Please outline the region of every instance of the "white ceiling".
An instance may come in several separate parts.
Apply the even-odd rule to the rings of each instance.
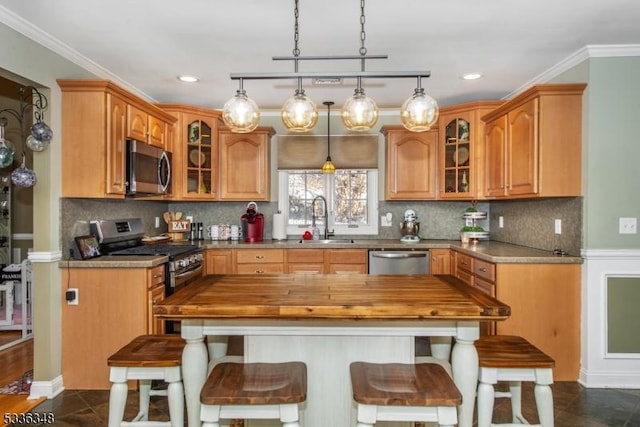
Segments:
[[[101,0],[0,0],[0,21],[88,69],[101,78],[109,78],[153,101],[182,103],[219,108],[235,94],[239,84],[229,78],[230,73],[257,72],[293,72],[293,62],[272,60],[272,56],[290,56],[293,48],[294,0]],[[610,45],[616,45],[616,52],[640,56],[640,0],[367,0],[366,5],[366,47],[369,54],[387,54],[389,59],[367,61],[367,71],[431,71],[431,77],[423,80],[423,88],[443,106],[472,100],[504,98],[532,82],[543,80],[553,68],[594,51],[612,50]],[[300,0],[300,55],[357,55],[360,44],[360,2],[356,0]],[[364,81],[365,90],[382,107],[397,107],[413,93],[415,79],[371,79]],[[289,80],[244,81],[246,92],[264,109],[280,107],[296,88],[296,82]],[[306,93],[319,105],[326,100],[335,101],[338,106],[354,92],[355,80],[346,80],[342,86],[318,87],[305,82]],[[359,71],[360,61],[306,61],[300,63],[300,71]],[[190,85],[177,81],[178,74],[190,74],[200,77],[200,83]],[[465,82],[459,76],[469,72],[481,72],[484,78]]]

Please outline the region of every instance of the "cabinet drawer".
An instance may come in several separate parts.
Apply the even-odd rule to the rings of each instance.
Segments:
[[[468,285],[473,287],[473,276],[470,272],[460,269],[458,269],[456,274],[456,278],[457,277]]]
[[[474,259],[470,256],[459,253],[457,253],[457,260],[456,264],[458,270],[463,270],[469,272],[473,272],[473,265]]]
[[[495,264],[476,259],[474,259],[473,264],[473,271],[475,275],[481,278],[491,282],[495,282],[496,278],[495,270]]]
[[[368,261],[368,253],[366,249],[331,249],[333,250],[328,250],[329,254],[329,263],[334,264],[362,264],[367,265]]]
[[[367,274],[367,264],[331,264],[329,267],[329,274]]]
[[[484,280],[478,277],[474,277],[474,286],[488,295],[494,297],[496,296],[495,285],[495,284]]]
[[[321,249],[287,249],[287,263],[324,263],[324,251]]]
[[[322,274],[324,271],[324,263],[292,263],[290,262],[287,266],[287,273],[300,274]]]
[[[281,249],[243,249],[236,251],[236,260],[237,264],[242,264],[249,263],[253,264],[270,263],[284,263],[284,251]]]
[[[284,273],[284,265],[281,263],[274,263],[270,264],[266,263],[257,263],[249,264],[237,264],[237,274],[255,274],[278,273]]]
[[[164,265],[159,265],[148,270],[147,277],[147,285],[149,289],[153,288],[156,285],[164,282],[164,275],[165,269]]]

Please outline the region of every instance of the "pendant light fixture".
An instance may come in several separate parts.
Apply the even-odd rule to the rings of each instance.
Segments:
[[[336,168],[331,159],[330,152],[330,111],[331,105],[334,105],[334,102],[330,101],[326,101],[322,103],[327,106],[327,157],[325,162],[322,167],[322,174],[331,174],[335,173]]]
[[[404,127],[409,130],[415,132],[421,132],[429,130],[437,121],[439,114],[437,102],[430,96],[426,94],[421,86],[421,77],[417,77],[417,87],[412,97],[406,100],[402,106],[401,111],[401,119]]]
[[[232,132],[241,133],[248,133],[253,131],[259,125],[260,115],[259,109],[256,103],[246,95],[246,92],[243,88],[243,80],[240,78],[238,89],[235,96],[226,102],[223,108],[223,122],[230,128]]]
[[[282,123],[292,132],[306,132],[312,129],[316,125],[318,118],[318,112],[315,104],[310,98],[306,96],[302,84],[302,78],[297,78],[298,86],[295,94],[284,103],[281,112]],[[298,0],[295,0],[294,17],[295,17],[294,30],[294,47],[293,52],[295,73],[298,72],[299,59],[300,53],[299,44],[299,25],[298,21],[299,15]]]
[[[294,14],[295,18],[293,56],[272,57],[273,60],[294,60],[294,72],[276,73],[231,73],[230,78],[234,80],[240,80],[240,89],[235,97],[225,104],[223,114],[224,121],[234,132],[249,132],[255,128],[259,119],[259,113],[257,105],[247,97],[242,87],[242,80],[296,79],[298,84],[294,95],[285,102],[281,110],[283,124],[292,132],[305,132],[311,130],[317,123],[318,115],[316,107],[312,100],[304,94],[302,79],[325,80],[356,79],[356,88],[353,96],[347,99],[343,105],[341,115],[344,124],[350,131],[368,131],[377,123],[379,111],[376,102],[365,94],[362,84],[362,79],[387,78],[418,78],[418,85],[413,96],[403,103],[401,113],[402,121],[406,128],[415,131],[427,130],[437,120],[438,112],[437,103],[421,89],[421,79],[430,77],[430,71],[400,71],[378,72],[366,71],[365,62],[371,59],[388,59],[388,55],[369,55],[365,46],[365,0],[360,0],[360,36],[361,44],[358,55],[300,56],[299,43],[299,0],[294,0],[295,4]],[[361,64],[360,71],[320,72],[300,72],[298,65],[303,60],[331,61],[336,60],[359,60]]]
[[[374,126],[378,119],[379,110],[374,100],[366,95],[362,87],[362,77],[357,77],[357,86],[353,96],[346,100],[342,109],[342,120],[347,129],[354,131],[368,131]],[[359,51],[361,58],[361,71],[365,71],[365,62],[367,51],[365,44],[366,35],[365,28],[365,1],[361,0],[360,4],[361,8],[360,22],[361,26],[360,36],[361,44]]]

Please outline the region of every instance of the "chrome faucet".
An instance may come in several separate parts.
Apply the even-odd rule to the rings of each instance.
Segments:
[[[324,216],[323,214],[324,220],[324,238],[326,241],[329,237],[334,235],[334,231],[328,232],[328,212],[327,201],[323,196],[319,195],[314,198],[311,205],[312,213],[312,227],[315,227],[316,216],[315,213],[315,204],[317,200],[321,200],[324,205]]]

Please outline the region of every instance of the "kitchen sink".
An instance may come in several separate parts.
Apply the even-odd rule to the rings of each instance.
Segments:
[[[351,244],[355,243],[355,241],[351,239],[332,239],[310,240],[306,240],[302,239],[298,241],[298,243],[309,244]]]

